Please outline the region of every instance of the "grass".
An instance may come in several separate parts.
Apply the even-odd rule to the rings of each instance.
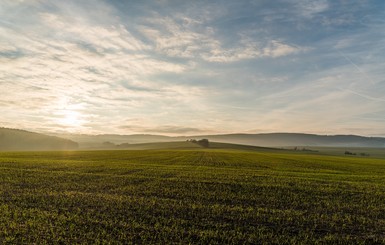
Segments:
[[[385,243],[385,161],[381,159],[293,153],[262,148],[258,151],[223,150],[217,149],[102,151],[47,152],[0,152],[0,240],[1,244],[27,243],[44,244],[103,243],[168,244],[172,243],[213,244],[308,244],[318,243],[343,244],[349,243],[362,244]]]

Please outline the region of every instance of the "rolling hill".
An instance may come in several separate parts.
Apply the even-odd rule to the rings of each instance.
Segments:
[[[78,148],[78,143],[71,140],[61,138],[27,131],[18,129],[0,128],[0,151],[21,151],[44,150],[73,150]]]
[[[353,135],[322,135],[295,133],[277,133],[255,134],[233,134],[211,135],[183,136],[174,137],[161,135],[140,134],[128,135],[105,134],[99,135],[63,134],[50,136],[17,129],[0,128],[0,150],[68,150],[80,148],[85,149],[118,148],[124,149],[133,148],[158,148],[157,144],[163,142],[168,142],[170,148],[182,148],[187,146],[179,143],[193,139],[207,139],[211,142],[219,142],[232,144],[267,147],[293,147],[297,146],[314,147],[360,147],[385,148],[385,138],[379,137],[368,137]],[[164,144],[159,147],[164,148]],[[180,142],[175,144],[172,142]]]
[[[263,146],[303,146],[317,146],[340,147],[385,147],[385,138],[377,137],[368,137],[353,135],[317,135],[313,134],[291,133],[267,133],[265,134],[237,134],[215,135],[208,135],[198,136],[201,138],[206,138],[212,141],[250,145]]]
[[[69,134],[65,135],[57,135],[63,138],[67,138],[77,142],[81,148],[99,148],[103,143],[124,144],[122,143],[133,144],[137,144],[157,142],[164,142],[185,141],[191,139],[201,139],[205,138],[212,142],[219,142],[235,144],[270,147],[285,147],[306,146],[329,147],[372,147],[381,148],[385,147],[385,138],[377,137],[368,137],[353,135],[322,135],[295,133],[268,133],[264,134],[234,134],[212,135],[182,136],[174,137],[159,135],[136,134],[134,135],[76,135]]]

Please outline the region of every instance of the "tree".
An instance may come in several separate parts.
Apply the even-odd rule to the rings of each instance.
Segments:
[[[114,148],[117,146],[113,143],[108,141],[104,142],[102,144],[103,149],[104,148]]]
[[[197,143],[203,147],[208,148],[209,146],[209,140],[207,139],[200,139],[202,140],[198,140]]]

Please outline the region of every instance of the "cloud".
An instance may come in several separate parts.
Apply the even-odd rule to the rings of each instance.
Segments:
[[[276,40],[272,40],[267,43],[263,44],[251,41],[249,42],[243,42],[241,46],[235,49],[231,49],[225,50],[220,47],[214,48],[209,54],[202,56],[205,60],[213,62],[232,62],[250,59],[262,58],[265,57],[272,58],[276,58],[289,55],[294,54],[308,50],[307,48],[300,48],[286,44]]]
[[[80,19],[74,19],[50,13],[41,13],[40,16],[43,24],[56,31],[55,36],[59,36],[75,43],[85,43],[85,45],[89,45],[98,53],[110,52],[129,51],[138,51],[148,49],[149,47],[135,37],[122,25],[112,25],[107,27],[95,25],[90,25],[86,23],[82,23]]]
[[[232,48],[224,48],[223,42],[219,39],[215,37],[215,28],[207,25],[200,20],[195,20],[188,17],[175,17],[177,18],[165,17],[158,17],[148,18],[144,22],[148,24],[141,26],[140,31],[155,45],[155,50],[161,54],[173,57],[186,58],[200,58],[206,61],[224,63],[241,61],[242,60],[255,59],[265,57],[270,57],[275,58],[305,51],[309,48],[300,48],[296,46],[287,44],[282,41],[276,40],[270,40],[267,42],[259,41],[242,33],[238,34],[241,40],[230,47]]]
[[[61,124],[55,115],[60,110],[70,110],[73,114],[82,113],[84,120],[78,120],[79,124],[86,124],[95,116],[104,114],[95,106],[105,102],[116,108],[121,108],[128,105],[140,108],[157,98],[161,98],[166,91],[157,84],[146,81],[146,76],[154,75],[160,73],[181,73],[187,68],[183,65],[158,59],[145,52],[150,48],[139,39],[134,37],[123,25],[117,23],[106,26],[84,20],[86,15],[80,19],[58,13],[50,13],[44,12],[38,14],[36,21],[41,24],[33,31],[22,31],[2,26],[0,34],[6,41],[6,45],[1,45],[0,59],[4,65],[0,67],[0,78],[8,83],[0,84],[2,91],[8,91],[2,98],[2,104],[8,106],[4,116],[17,120],[13,110],[26,115],[32,112],[26,112],[31,109],[45,117],[46,122],[57,122],[51,125]],[[88,109],[71,108],[72,105],[84,103]],[[173,90],[168,86],[167,91]]]
[[[190,18],[184,17],[177,19],[173,19],[169,17],[162,17],[159,16],[145,19],[145,25],[141,26],[140,31],[154,44],[155,51],[171,56],[186,58],[193,58],[200,55],[200,54],[204,49],[213,45],[216,41],[209,37],[211,30],[210,28],[203,28],[202,32],[197,32],[193,30],[193,26],[201,24],[201,22]]]
[[[300,15],[306,18],[311,18],[318,14],[323,12],[327,10],[329,7],[329,2],[326,0],[299,0],[301,1],[296,1],[296,3],[295,5]]]
[[[208,132],[202,129],[190,127],[184,127],[169,125],[153,127],[145,127],[138,125],[131,125],[129,126],[120,126],[121,129],[128,130],[138,133],[146,133],[167,134],[174,134],[178,135],[183,134],[191,134],[205,132]]]

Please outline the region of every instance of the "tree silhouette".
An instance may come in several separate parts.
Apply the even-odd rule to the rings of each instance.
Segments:
[[[208,148],[209,146],[209,140],[207,139],[200,139],[202,140],[198,140],[197,143],[198,144],[202,146],[203,147]]]

